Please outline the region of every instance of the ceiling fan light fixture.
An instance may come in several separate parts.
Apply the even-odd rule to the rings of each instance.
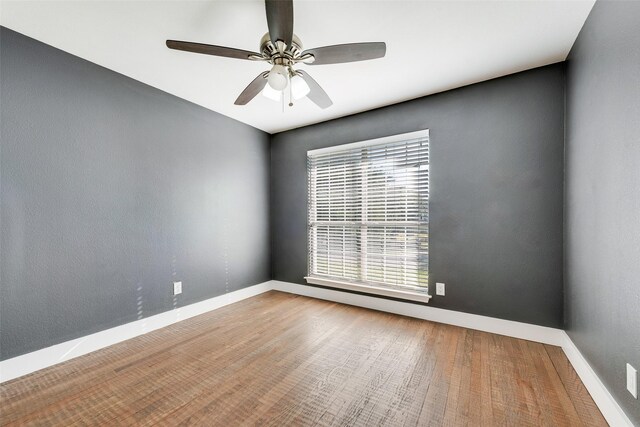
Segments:
[[[288,83],[288,72],[285,66],[275,64],[269,73],[268,79],[268,85],[272,88],[277,91],[283,91],[287,87]]]
[[[274,89],[269,85],[267,84],[262,91],[262,95],[267,98],[278,102],[281,100],[283,92],[282,91],[278,91]]]
[[[266,97],[278,101],[283,100],[285,96],[289,97],[289,106],[293,106],[293,101],[306,97],[323,110],[334,104],[325,91],[308,73],[293,68],[299,62],[311,65],[336,64],[363,61],[385,57],[387,45],[383,42],[371,42],[351,43],[318,47],[304,50],[301,41],[294,33],[294,25],[293,0],[265,0],[265,7],[268,31],[261,39],[259,52],[194,42],[174,40],[166,40],[166,46],[170,49],[214,56],[264,62],[273,65],[272,70],[262,72],[251,81],[234,102],[235,105],[245,105],[261,93]],[[283,93],[288,89],[289,94]]]
[[[298,75],[296,75],[291,78],[291,86],[292,96],[294,100],[298,100],[307,96],[310,92],[310,88],[306,81]]]

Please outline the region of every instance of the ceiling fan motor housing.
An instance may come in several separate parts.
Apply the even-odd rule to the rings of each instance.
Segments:
[[[303,50],[302,44],[299,38],[294,33],[292,40],[291,46],[286,46],[282,41],[277,41],[278,47],[271,41],[269,33],[266,33],[262,38],[260,42],[260,51],[263,55],[263,59],[267,60],[270,64],[279,65],[290,66],[299,61]]]

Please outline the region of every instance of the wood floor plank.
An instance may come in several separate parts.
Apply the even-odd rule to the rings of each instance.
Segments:
[[[229,425],[408,426],[580,425],[603,426],[605,421],[560,348],[356,307],[272,291],[5,383],[0,384],[0,426],[46,425],[51,426],[91,425],[171,426],[182,425],[224,426]]]
[[[420,419],[429,387],[424,385],[429,383],[436,367],[437,357],[438,353],[435,351],[436,345],[442,338],[443,331],[434,323],[431,327],[424,331],[419,349],[420,357],[414,368],[411,379],[410,385],[412,392],[411,400],[407,415],[402,425],[407,426],[413,426],[418,424]]]
[[[463,384],[470,376],[470,372],[465,368],[470,367],[469,358],[470,349],[467,349],[468,339],[472,331],[461,328],[461,338],[455,354],[455,358],[449,381],[449,390],[447,394],[446,410],[443,422],[444,425],[467,425],[466,416],[468,401],[469,384]]]
[[[518,340],[518,344],[519,350],[526,368],[521,367],[519,376],[523,382],[521,386],[525,389],[530,410],[539,421],[539,425],[544,426],[555,426],[555,421],[553,415],[553,408],[549,402],[549,398],[554,398],[549,393],[545,393],[544,387],[548,385],[544,382],[545,376],[540,377],[537,373],[534,358],[529,350],[529,341]]]
[[[474,336],[475,332],[472,330],[465,329],[465,335],[464,344],[461,348],[461,360],[460,383],[457,401],[457,408],[455,422],[456,425],[472,425],[470,415],[471,411],[470,406],[472,402],[471,389],[471,380],[473,376],[472,366],[472,362],[474,343]]]
[[[480,424],[483,426],[494,426],[493,406],[491,388],[492,384],[490,361],[489,363],[490,354],[489,345],[490,335],[483,332],[476,332],[480,337],[480,348],[479,352],[480,356],[480,391],[481,411]],[[475,368],[474,373],[478,371]]]
[[[437,360],[433,375],[428,383],[428,388],[422,408],[418,425],[438,426],[443,424],[446,413],[446,406],[451,378],[451,373],[453,369],[457,347],[461,329],[444,325],[437,325],[442,332],[441,340],[436,343]]]
[[[562,383],[572,402],[581,421],[585,426],[594,427],[607,426],[606,421],[597,407],[591,396],[580,379],[561,348],[549,345],[545,345],[544,347],[550,358]]]
[[[545,381],[545,389],[553,408],[552,412],[557,425],[580,425],[582,424],[573,404],[564,387],[543,345],[539,343],[529,342],[528,345],[531,350],[538,377]]]

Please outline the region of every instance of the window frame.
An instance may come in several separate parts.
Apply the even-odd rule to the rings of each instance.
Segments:
[[[311,239],[312,227],[310,219],[310,205],[312,194],[308,190],[307,199],[307,229],[308,249],[306,282],[310,284],[359,292],[427,303],[432,298],[428,293],[428,284],[423,288],[405,286],[381,285],[358,282],[353,282],[345,279],[311,276],[311,257],[316,256],[316,252],[311,249]],[[386,137],[333,146],[307,151],[307,162],[310,157],[335,152],[353,150],[365,147],[395,143],[416,139],[427,139],[429,145],[429,128],[418,131],[394,135]],[[307,177],[307,188],[311,189],[311,179],[310,172],[308,168]],[[366,240],[367,232],[360,236]],[[362,251],[361,256],[366,256],[366,251]],[[366,272],[366,263],[362,267]],[[427,221],[427,231],[429,227],[429,221]],[[365,184],[363,191],[367,188]]]

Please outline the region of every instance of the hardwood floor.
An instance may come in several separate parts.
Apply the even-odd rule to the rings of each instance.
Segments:
[[[598,426],[607,424],[560,348],[496,335],[272,291],[0,385],[0,425],[213,425],[428,426],[540,426]]]

